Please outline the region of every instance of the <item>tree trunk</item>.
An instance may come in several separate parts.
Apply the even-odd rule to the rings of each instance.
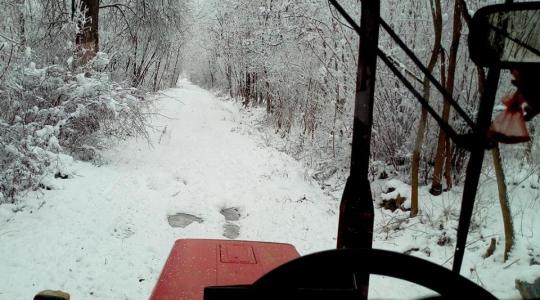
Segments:
[[[26,49],[27,43],[26,32],[25,28],[26,24],[25,16],[24,11],[25,13],[25,0],[19,0],[17,1],[18,11],[19,35],[20,45],[19,47],[22,52]]]
[[[176,87],[179,77],[178,65],[180,54],[181,47],[178,47],[178,49],[176,55],[174,68],[173,73],[170,84],[170,87]]]
[[[454,2],[453,30],[448,66],[448,73],[446,85],[446,88],[450,96],[452,97],[454,88],[456,64],[461,34],[461,30],[462,26],[461,21],[461,6],[459,1]],[[439,129],[439,133],[436,153],[435,158],[435,163],[430,192],[433,195],[440,195],[442,192],[442,186],[441,181],[445,157],[447,139],[446,134],[442,129]],[[449,99],[444,99],[442,118],[446,122],[448,122],[450,111]]]
[[[427,125],[427,110],[422,109],[421,117],[419,122],[417,135],[413,152],[411,166],[411,217],[415,217],[418,213],[418,179],[421,150]],[[436,64],[441,45],[442,27],[442,17],[440,0],[431,0],[430,2],[432,11],[433,25],[435,36],[434,43],[430,59],[427,68],[429,72],[432,72]],[[430,97],[430,83],[426,75],[424,76],[423,87],[423,96],[428,102]]]
[[[450,140],[448,136],[446,136],[446,140],[445,169],[444,174],[447,185],[448,190],[449,190],[453,187],[452,166],[452,155],[453,157],[452,149],[452,145]]]
[[[502,160],[498,146],[491,150],[492,154],[494,167],[496,174],[499,197],[503,220],[505,236],[505,241],[504,262],[508,259],[509,252],[511,251],[513,245],[514,233],[512,217],[505,181],[505,176],[504,171],[502,165]]]
[[[444,155],[443,151],[446,151],[446,143],[447,141],[445,133],[442,129],[439,128],[439,133],[438,138],[435,158],[434,169],[432,180],[432,185],[429,192],[433,195],[439,195],[442,193],[441,174],[444,159]],[[441,81],[446,87],[446,59],[444,50],[441,50]],[[443,104],[443,110],[442,117],[444,121],[448,122],[449,110],[449,103],[445,100]],[[440,150],[445,149],[442,151]]]
[[[81,8],[84,13],[85,21],[80,24],[80,31],[76,37],[76,44],[81,51],[82,49],[81,63],[86,63],[94,57],[99,50],[99,0],[81,0]],[[74,0],[71,2],[74,4]]]
[[[265,95],[266,103],[266,112],[269,114],[273,113],[272,112],[272,98],[270,90],[270,84],[267,71],[265,67],[264,69],[265,83],[265,89],[266,97]]]

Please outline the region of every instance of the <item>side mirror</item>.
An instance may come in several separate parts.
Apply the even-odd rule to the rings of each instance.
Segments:
[[[472,20],[469,36],[469,47],[471,58],[474,62],[484,67],[491,67],[496,66],[502,68],[540,67],[540,1],[533,2],[493,5],[479,9],[475,14]]]

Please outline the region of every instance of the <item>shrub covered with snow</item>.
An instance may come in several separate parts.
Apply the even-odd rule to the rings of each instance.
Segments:
[[[96,58],[85,66],[73,67],[70,59],[66,65],[52,65],[40,67],[28,60],[15,65],[0,82],[0,202],[13,202],[20,192],[38,187],[43,176],[55,172],[60,172],[58,164],[59,156],[66,154],[80,160],[94,160],[110,140],[145,133],[144,117],[141,111],[145,103],[142,91],[111,81],[107,73],[101,71],[108,62],[107,55],[101,52]]]

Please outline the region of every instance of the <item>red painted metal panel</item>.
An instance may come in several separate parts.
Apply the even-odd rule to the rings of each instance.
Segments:
[[[199,300],[203,298],[203,291],[205,286],[250,284],[271,270],[300,256],[294,246],[287,244],[243,241],[217,240],[178,240],[173,247],[152,294],[150,300]]]

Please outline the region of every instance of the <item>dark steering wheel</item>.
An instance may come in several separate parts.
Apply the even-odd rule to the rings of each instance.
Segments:
[[[301,257],[285,264],[271,271],[256,281],[253,285],[245,286],[219,287],[207,288],[205,292],[205,299],[333,299],[358,299],[359,290],[355,288],[354,275],[365,276],[369,274],[383,275],[397,278],[418,284],[439,293],[439,297],[429,299],[497,299],[487,291],[466,278],[434,263],[412,256],[383,250],[369,249],[340,249],[321,252]]]
[[[325,287],[325,283],[337,281],[341,277],[361,272],[372,274],[394,277],[418,284],[437,292],[444,298],[458,299],[462,298],[475,299],[496,299],[494,296],[468,279],[445,268],[420,258],[394,252],[372,249],[343,249],[341,250],[332,250],[305,256],[278,267],[262,277],[254,283],[254,287],[263,289],[271,287],[277,287],[286,289],[293,288],[312,288]]]

